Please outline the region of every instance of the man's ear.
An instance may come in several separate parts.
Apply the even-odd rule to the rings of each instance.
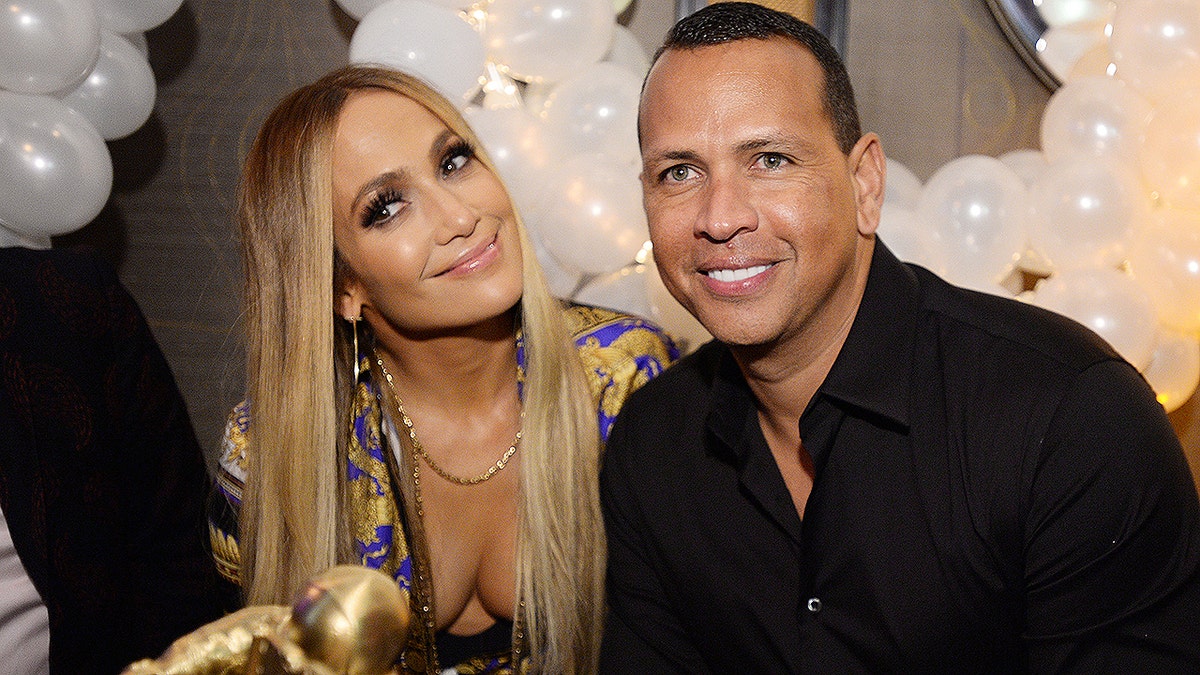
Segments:
[[[874,133],[868,133],[861,137],[852,150],[848,158],[855,183],[855,194],[858,217],[858,230],[864,236],[869,236],[875,232],[879,224],[881,208],[884,200],[886,169],[886,162],[878,136]]]

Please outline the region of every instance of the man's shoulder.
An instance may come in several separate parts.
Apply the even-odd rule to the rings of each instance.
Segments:
[[[923,306],[933,321],[938,323],[942,337],[962,343],[971,342],[986,347],[999,358],[1011,359],[1023,357],[1076,372],[1100,362],[1122,359],[1105,340],[1083,325],[1069,318],[1015,298],[1008,298],[954,286],[922,268],[915,268],[923,291]]]

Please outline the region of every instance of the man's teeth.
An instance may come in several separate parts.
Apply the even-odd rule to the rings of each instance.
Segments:
[[[715,280],[722,282],[734,282],[744,280],[760,274],[768,269],[769,265],[760,265],[751,267],[738,269],[720,269],[708,271],[706,275]]]

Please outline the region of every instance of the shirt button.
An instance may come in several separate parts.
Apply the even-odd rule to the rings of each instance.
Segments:
[[[822,605],[821,601],[818,597],[808,598],[806,605],[808,610],[813,613],[817,613],[821,611]]]

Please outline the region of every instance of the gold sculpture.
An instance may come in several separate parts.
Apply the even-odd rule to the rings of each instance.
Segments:
[[[404,643],[411,618],[410,610],[394,580],[375,570],[353,565],[338,565],[312,579],[290,608],[280,605],[251,606],[206,625],[174,642],[158,660],[145,659],[130,665],[122,675],[383,675],[395,672],[394,665]]]

